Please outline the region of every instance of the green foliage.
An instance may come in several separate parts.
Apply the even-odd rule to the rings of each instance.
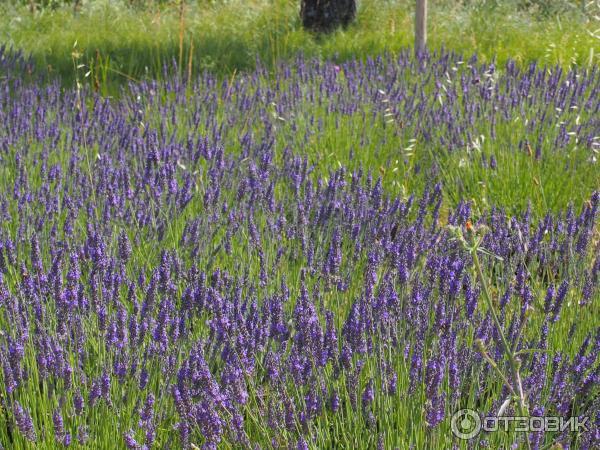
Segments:
[[[94,0],[82,2],[75,10],[72,5],[42,8],[32,14],[28,5],[10,3],[0,6],[0,42],[25,50],[52,76],[59,76],[66,84],[74,81],[72,59],[73,43],[78,42],[80,64],[86,65],[90,84],[106,93],[116,93],[123,82],[131,79],[162,78],[164,65],[171,66],[174,59],[182,71],[193,73],[210,70],[225,76],[254,67],[257,58],[271,68],[278,60],[292,58],[300,51],[306,55],[343,60],[356,56],[363,57],[413,46],[413,2],[406,0],[365,0],[360,2],[356,22],[345,30],[339,30],[328,36],[314,35],[303,30],[299,18],[299,4],[296,0],[204,1],[186,3]],[[509,57],[523,63],[535,59],[547,64],[587,66],[598,61],[599,34],[597,21],[582,14],[579,8],[565,8],[566,14],[553,17],[521,2],[484,0],[469,2],[441,1],[430,6],[429,43],[431,49],[444,47],[468,54],[477,53],[484,59],[496,58],[501,65]]]

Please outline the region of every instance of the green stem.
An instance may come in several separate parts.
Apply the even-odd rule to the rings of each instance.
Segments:
[[[506,354],[508,358],[514,387],[512,390],[518,392],[519,402],[519,408],[521,416],[528,417],[528,413],[521,381],[519,370],[520,365],[507,340],[492,301],[489,291],[482,269],[480,261],[478,257],[478,243],[474,242],[473,232],[469,232],[471,248],[471,252],[478,277],[482,286],[485,299],[492,316],[496,328],[500,336]],[[525,431],[525,439],[528,450],[531,448],[527,433]]]

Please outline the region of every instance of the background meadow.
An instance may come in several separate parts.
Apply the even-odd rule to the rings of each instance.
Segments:
[[[358,2],[357,20],[346,29],[340,29],[324,37],[303,31],[299,16],[300,2],[295,0],[205,1],[178,2],[133,0],[129,1],[99,0],[81,2],[56,0],[11,0],[0,4],[0,42],[32,54],[41,72],[46,71],[68,83],[74,82],[73,53],[79,55],[77,64],[85,64],[89,80],[106,94],[119,91],[114,86],[132,79],[163,78],[163,66],[177,62],[181,70],[196,73],[208,70],[221,76],[229,76],[237,71],[252,69],[258,59],[270,69],[279,61],[292,59],[300,52],[307,56],[339,61],[396,52],[413,45],[414,2],[406,0],[364,0]],[[433,49],[443,47],[469,56],[474,53],[488,61],[494,59],[502,66],[509,58],[523,65],[535,60],[541,65],[568,67],[572,65],[587,67],[598,62],[600,31],[600,6],[597,1],[537,0],[464,0],[434,0],[429,7],[429,46]]]

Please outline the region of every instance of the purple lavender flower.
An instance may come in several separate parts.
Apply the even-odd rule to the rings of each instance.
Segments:
[[[32,442],[37,442],[37,434],[34,427],[32,419],[28,411],[23,408],[19,402],[15,402],[13,409],[14,416],[16,424],[20,432],[24,435],[26,439]]]
[[[296,448],[298,450],[307,450],[309,449],[308,445],[303,437],[301,436],[298,440]]]
[[[340,398],[337,392],[337,391],[334,390],[330,397],[329,404],[332,412],[337,412],[340,406]]]
[[[124,434],[124,442],[127,449],[132,450],[141,450],[146,448],[146,447],[138,443],[135,438],[135,435],[133,431],[134,430],[130,430]]]
[[[61,414],[59,410],[55,409],[53,413],[53,417],[54,433],[56,441],[63,444],[63,445],[68,446],[71,440],[70,434],[65,431],[63,419]]]
[[[569,287],[569,280],[564,280],[559,287],[557,291],[556,298],[554,304],[552,308],[552,322],[556,322],[558,320],[561,308],[566,297]]]
[[[73,402],[76,415],[80,416],[83,412],[84,406],[84,400],[80,392],[78,390],[73,397]]]
[[[367,408],[373,401],[375,396],[373,379],[370,379],[367,384],[363,392],[362,397],[362,403],[364,408]]]

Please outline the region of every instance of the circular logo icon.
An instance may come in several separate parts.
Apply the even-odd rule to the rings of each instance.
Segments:
[[[481,431],[481,419],[475,411],[470,409],[463,409],[456,412],[451,419],[451,428],[454,435],[460,439],[467,440],[476,436]]]

